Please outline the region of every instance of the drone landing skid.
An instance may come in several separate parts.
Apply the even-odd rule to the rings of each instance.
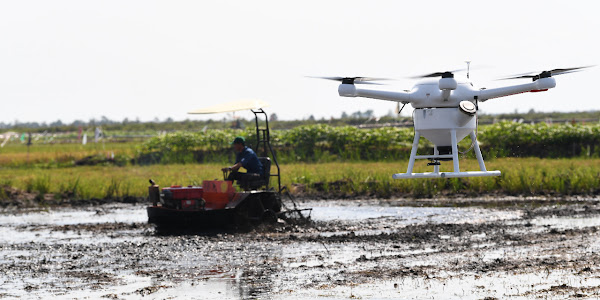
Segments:
[[[459,164],[457,130],[452,128],[449,132],[451,139],[451,154],[440,154],[437,146],[434,146],[434,155],[417,155],[418,146],[421,135],[420,131],[416,130],[410,157],[408,168],[406,173],[397,173],[392,176],[393,179],[405,179],[428,178],[447,178],[470,177],[480,177],[501,176],[501,171],[487,171],[476,136],[475,132],[472,130],[469,135],[473,143],[473,148],[480,167],[480,171],[471,171],[461,172]],[[427,173],[412,173],[414,165],[416,159],[428,159],[433,161],[427,165],[434,166],[434,171]],[[440,172],[439,168],[440,166],[439,160],[452,160],[454,171],[452,172]]]
[[[434,173],[436,172],[424,173],[402,173],[394,174],[392,179],[407,179],[430,178],[447,178],[470,177],[481,177],[500,176],[502,172],[498,171],[471,171],[467,172],[442,172]]]

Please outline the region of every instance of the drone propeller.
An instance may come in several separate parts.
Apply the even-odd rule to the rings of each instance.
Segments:
[[[535,81],[541,78],[545,78],[550,77],[557,75],[567,74],[569,73],[578,72],[586,68],[594,67],[592,66],[584,66],[582,67],[565,68],[553,69],[548,71],[544,71],[538,74],[536,74],[533,72],[518,74],[509,77],[503,78],[498,79],[500,80],[519,79],[528,78],[532,79]]]
[[[408,77],[412,79],[431,78],[437,77],[448,78],[454,78],[454,73],[464,71],[467,69],[458,69],[456,70],[447,71],[439,72],[435,72],[427,74],[416,76]]]
[[[375,81],[390,80],[386,78],[364,77],[319,77],[307,76],[310,78],[324,79],[328,80],[339,81],[343,83],[344,84],[368,84],[377,85],[381,85],[383,84],[373,82],[371,81]]]

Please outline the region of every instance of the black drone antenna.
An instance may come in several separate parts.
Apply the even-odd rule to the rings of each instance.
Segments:
[[[467,74],[466,74],[468,79],[470,79],[470,65],[471,61],[465,61],[466,64],[467,62]]]

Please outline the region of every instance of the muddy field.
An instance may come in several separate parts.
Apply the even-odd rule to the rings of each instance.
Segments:
[[[6,210],[0,214],[0,298],[136,299],[140,297],[162,299],[188,298],[197,299],[259,298],[264,299],[432,299],[559,298],[600,297],[600,205],[598,199],[571,199],[567,200],[514,198],[504,199],[420,200],[302,201],[301,207],[313,207],[312,222],[301,224],[280,224],[236,232],[163,232],[147,224],[144,206],[140,204],[111,204],[73,208],[65,207],[34,211]]]

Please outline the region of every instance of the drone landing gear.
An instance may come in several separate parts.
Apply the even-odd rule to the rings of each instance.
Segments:
[[[459,165],[458,148],[457,143],[456,130],[450,130],[452,146],[448,147],[440,147],[434,146],[434,155],[417,155],[417,150],[421,134],[416,130],[411,153],[408,168],[406,173],[400,173],[392,175],[394,179],[423,178],[445,178],[468,177],[477,177],[498,176],[502,175],[500,171],[487,171],[483,159],[479,145],[477,141],[475,131],[470,132],[470,137],[474,145],[474,150],[480,167],[480,171],[475,171],[461,172]],[[434,171],[429,173],[412,173],[414,165],[416,159],[429,159],[431,162],[427,164],[434,167]],[[439,172],[440,161],[453,161],[453,172]]]

